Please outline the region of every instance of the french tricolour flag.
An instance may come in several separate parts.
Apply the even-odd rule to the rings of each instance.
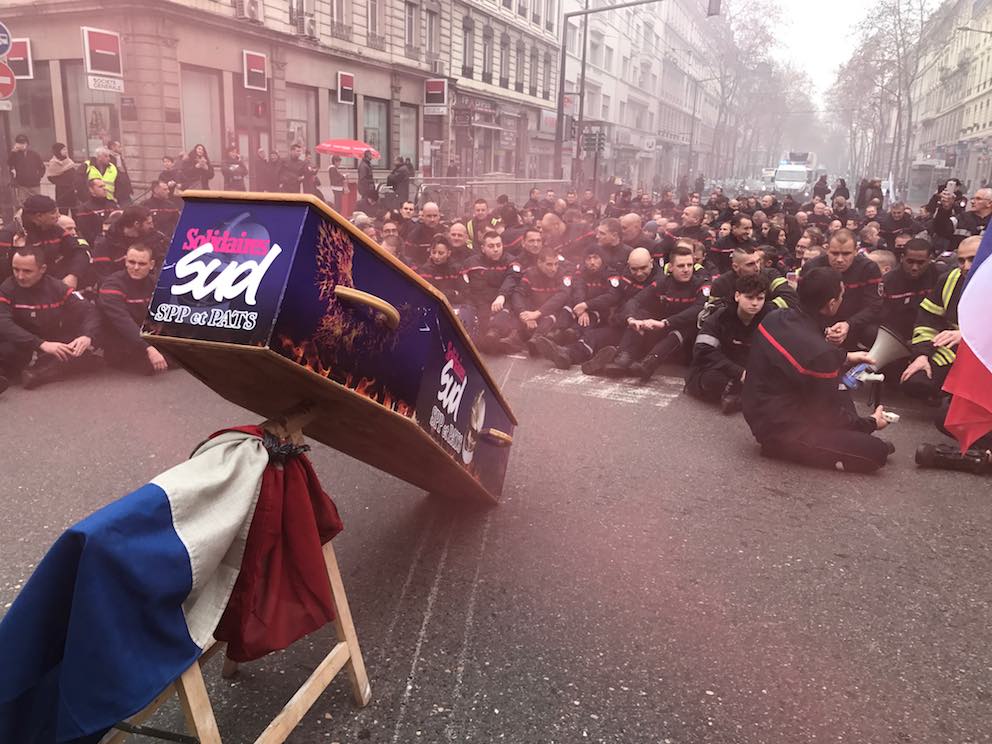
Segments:
[[[955,361],[943,388],[953,396],[944,425],[956,438],[964,451],[980,437],[992,430],[992,257],[992,229],[986,229],[981,244],[969,273],[958,311],[959,324],[962,334]]]
[[[138,712],[197,659],[210,642],[235,587],[269,456],[261,439],[244,432],[226,431],[203,443],[193,457],[66,531],[44,558],[0,624],[0,741],[21,744],[97,742],[112,725]]]

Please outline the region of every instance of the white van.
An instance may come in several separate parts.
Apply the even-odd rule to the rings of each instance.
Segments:
[[[782,164],[775,170],[774,181],[774,189],[781,197],[786,194],[805,197],[809,195],[811,186],[809,182],[810,171],[805,165],[797,164]]]

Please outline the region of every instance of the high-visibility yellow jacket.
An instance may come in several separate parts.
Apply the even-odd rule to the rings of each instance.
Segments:
[[[965,282],[960,268],[955,268],[940,278],[931,293],[921,301],[919,308],[911,342],[915,354],[928,356],[935,365],[944,366],[952,364],[956,356],[955,350],[947,347],[934,347],[932,342],[935,336],[943,330],[958,330],[958,306]]]

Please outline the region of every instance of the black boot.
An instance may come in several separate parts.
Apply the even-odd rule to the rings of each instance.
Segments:
[[[597,375],[602,374],[605,368],[613,361],[617,354],[617,346],[605,346],[597,352],[587,361],[581,365],[582,373],[589,375]]]
[[[603,375],[611,377],[624,377],[633,374],[631,367],[634,362],[633,357],[627,352],[622,351],[615,357],[613,361],[606,365],[603,370]]]
[[[568,350],[556,344],[547,337],[538,337],[533,341],[540,356],[553,362],[554,366],[559,369],[569,369],[572,365],[572,360]]]
[[[732,415],[742,410],[741,384],[736,380],[731,380],[726,386],[721,396],[720,404],[721,412],[725,415]]]
[[[957,446],[946,444],[931,445],[923,444],[916,450],[915,461],[921,467],[925,467],[968,472],[975,474],[981,474],[992,473],[992,451],[987,450],[971,449],[962,454]]]
[[[47,362],[43,361],[24,370],[22,377],[22,383],[24,388],[28,390],[34,389],[48,383],[63,379],[65,372],[65,362]]]
[[[629,370],[632,375],[639,377],[641,381],[646,382],[651,378],[659,366],[661,361],[657,355],[649,354],[639,361],[631,365]]]

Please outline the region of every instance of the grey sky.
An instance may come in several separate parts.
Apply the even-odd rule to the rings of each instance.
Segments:
[[[809,75],[815,86],[817,108],[823,104],[823,96],[832,84],[838,67],[850,57],[858,37],[851,30],[864,16],[867,9],[863,0],[832,0],[828,5],[797,2],[793,0],[777,0],[782,10],[784,27],[778,36],[782,49],[780,57],[783,61],[792,61]]]

